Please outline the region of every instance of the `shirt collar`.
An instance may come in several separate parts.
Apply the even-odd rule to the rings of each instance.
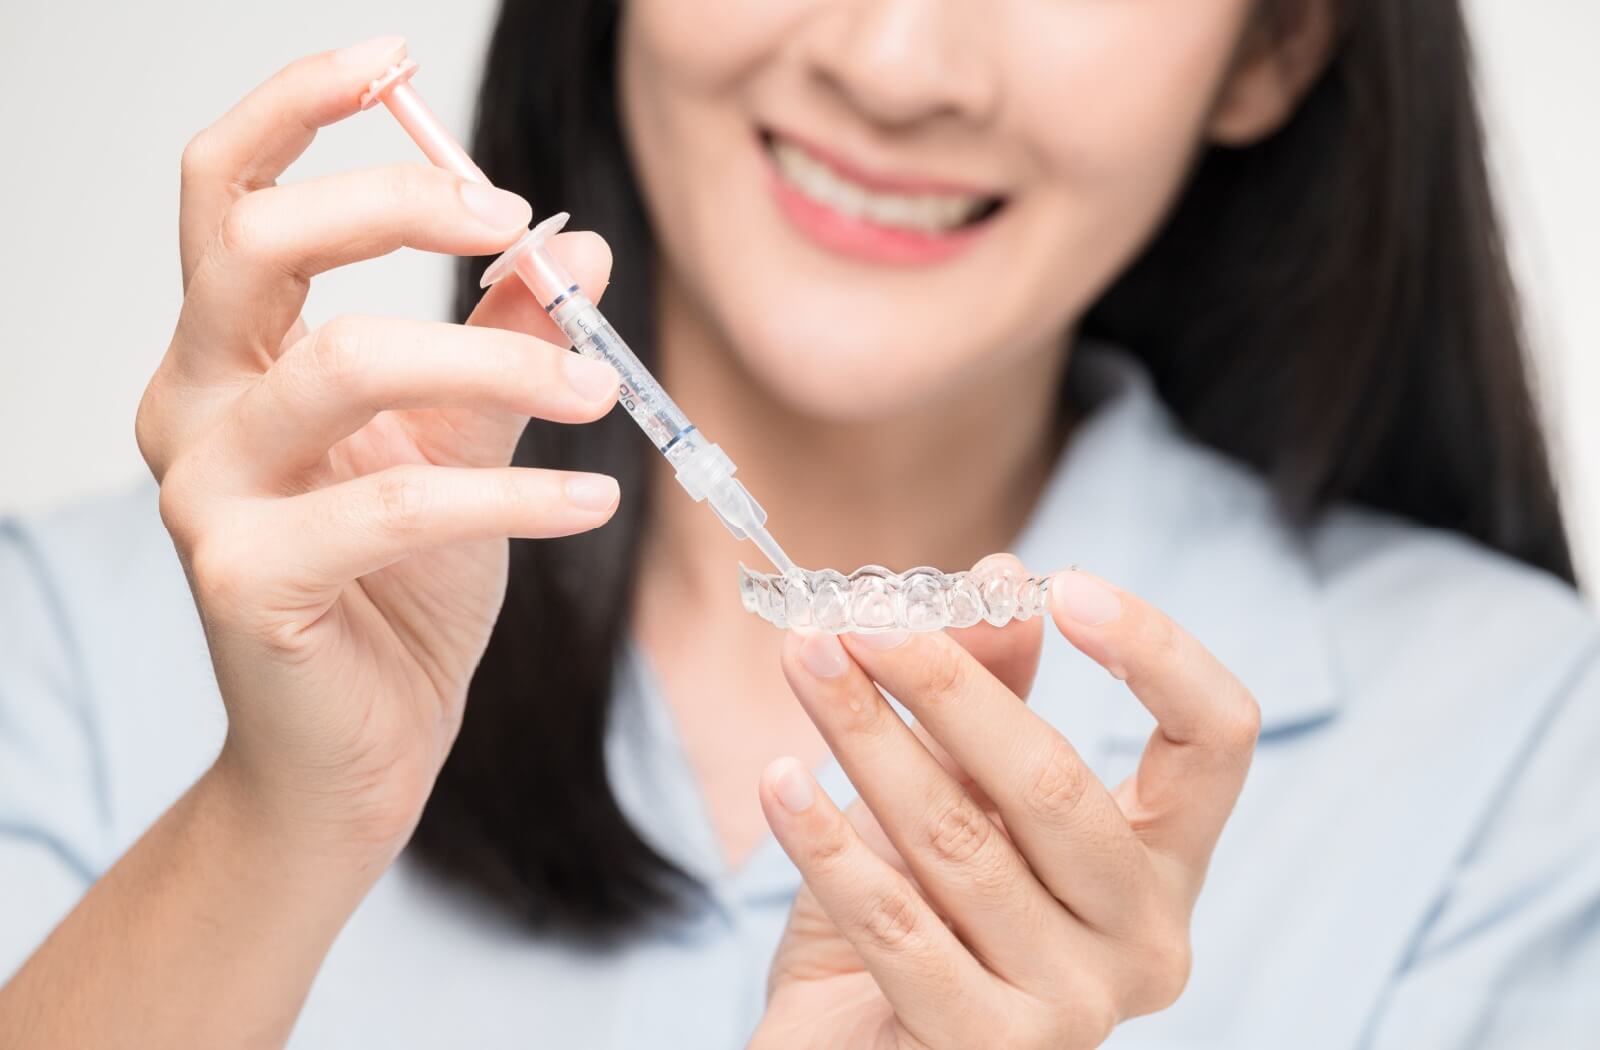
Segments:
[[[1014,550],[1035,573],[1076,564],[1152,602],[1194,634],[1251,690],[1261,707],[1263,736],[1331,718],[1341,696],[1318,587],[1302,532],[1289,525],[1276,510],[1271,492],[1257,473],[1190,438],[1158,396],[1144,365],[1123,351],[1091,344],[1076,349],[1069,378],[1071,393],[1086,409]],[[1120,728],[1141,738],[1149,731],[1149,719],[1134,717]]]

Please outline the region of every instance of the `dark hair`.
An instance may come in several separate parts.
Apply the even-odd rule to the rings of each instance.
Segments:
[[[1256,146],[1209,149],[1163,231],[1089,315],[1084,330],[1126,347],[1146,361],[1164,398],[1198,438],[1255,466],[1271,481],[1289,518],[1305,522],[1333,502],[1354,500],[1460,533],[1571,582],[1574,574],[1525,367],[1522,333],[1489,183],[1460,0],[1346,0],[1331,62],[1286,128]],[[511,582],[501,617],[472,685],[463,728],[422,817],[413,848],[431,867],[483,892],[532,927],[593,936],[618,935],[683,898],[694,884],[641,838],[622,813],[607,781],[603,746],[616,656],[627,629],[651,452],[621,412],[581,429],[533,422],[519,448],[519,462],[611,471],[628,494],[612,524],[587,536],[513,545]],[[545,210],[568,209],[611,242],[617,259],[605,310],[648,365],[652,358],[651,236],[620,133],[615,78],[619,0],[506,1],[490,46],[479,102],[474,155],[492,178]],[[456,306],[463,317],[476,300],[482,259],[463,265]]]

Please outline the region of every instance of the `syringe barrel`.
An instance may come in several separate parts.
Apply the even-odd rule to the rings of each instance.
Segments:
[[[734,476],[737,467],[720,447],[707,441],[663,390],[605,318],[577,288],[571,285],[552,303],[549,313],[580,354],[609,362],[620,374],[619,401],[676,471],[676,480],[695,501],[705,501],[735,537],[744,540],[760,532],[768,515]],[[524,274],[529,267],[519,263],[518,272]]]
[[[563,293],[549,304],[550,316],[571,341],[575,350],[585,356],[605,361],[615,367],[621,378],[619,401],[659,450],[671,460],[675,460],[674,447],[690,436],[694,428],[683,412],[654,379],[621,337],[593,304],[572,283]],[[533,252],[534,256],[548,256],[548,252]],[[526,265],[519,265],[519,273],[525,273]],[[535,294],[539,296],[543,290],[534,287]]]

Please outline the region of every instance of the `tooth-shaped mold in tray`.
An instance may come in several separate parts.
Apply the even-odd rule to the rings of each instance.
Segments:
[[[878,633],[902,628],[917,632],[969,627],[983,621],[997,626],[1043,614],[1047,608],[1050,577],[1032,577],[1005,565],[988,565],[978,570],[947,573],[933,567],[918,567],[899,574],[877,565],[866,566],[846,575],[830,569],[817,570],[795,569],[784,575],[756,572],[740,564],[740,592],[744,608],[780,628],[801,627],[832,633]]]

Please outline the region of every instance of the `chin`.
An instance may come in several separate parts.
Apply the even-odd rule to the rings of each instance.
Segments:
[[[937,353],[910,354],[884,349],[889,343],[866,336],[858,329],[848,337],[804,334],[792,329],[787,332],[766,331],[763,336],[734,342],[735,352],[756,381],[776,401],[796,414],[835,424],[863,423],[886,419],[948,396],[960,367],[940,368]]]

